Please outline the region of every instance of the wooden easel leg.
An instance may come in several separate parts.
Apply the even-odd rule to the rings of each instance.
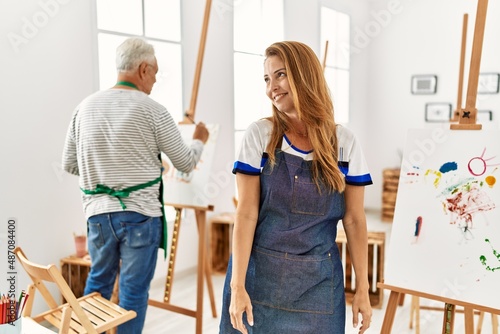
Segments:
[[[176,207],[176,217],[174,222],[173,233],[171,243],[168,268],[163,299],[165,303],[170,303],[171,299],[172,289],[174,278],[174,272],[176,256],[178,244],[180,228],[182,212],[182,209]]]
[[[478,322],[476,332],[476,334],[480,334],[482,330],[482,326],[484,318],[484,311],[480,311],[479,314]]]
[[[181,219],[182,208],[175,207],[176,211],[176,217],[174,227],[174,233],[172,237],[171,252],[164,297],[162,301],[158,301],[149,299],[148,304],[152,306],[160,308],[196,318],[196,334],[201,334],[203,326],[203,308],[204,286],[205,279],[207,279],[207,283],[210,295],[214,317],[216,317],[215,303],[214,299],[213,288],[210,269],[207,264],[208,258],[206,255],[206,209],[194,209],[195,213],[199,236],[198,246],[197,279],[197,290],[196,309],[194,310],[170,304],[174,269]]]
[[[205,247],[205,232],[206,218],[205,211],[195,210],[196,219],[198,227],[199,235],[198,253],[197,288],[197,296],[196,319],[196,334],[202,334],[203,316],[203,309],[204,279],[206,271],[205,270],[206,263],[205,256],[206,252]]]
[[[452,334],[453,332],[454,326],[455,310],[456,306],[452,304],[445,303],[444,310],[442,334]]]
[[[416,334],[420,334],[420,297],[417,297],[416,304],[417,304],[416,313]]]
[[[498,317],[497,315],[492,313],[491,315],[492,319],[492,334],[498,334]],[[482,325],[484,318],[485,314],[484,311],[480,311],[479,313],[479,317],[476,332],[476,334],[481,334],[482,329]]]
[[[204,270],[202,276],[205,276],[209,295],[212,313],[213,317],[217,319],[217,313],[213,286],[211,268],[208,262],[210,258],[206,256],[206,250],[205,241],[206,235],[205,231],[206,223],[206,216],[205,211],[196,211],[196,218],[198,226],[199,234],[199,239],[203,238],[203,246],[200,239],[199,249],[203,249],[203,260],[205,264],[203,265]],[[203,230],[200,228],[203,227]],[[202,282],[203,285],[203,279]]]
[[[411,300],[410,309],[410,317],[409,328],[412,329],[413,329],[413,325],[415,316],[415,299],[417,298],[416,296],[412,296]]]
[[[415,322],[415,334],[420,334],[420,306],[419,302],[420,300],[418,296],[412,296],[411,302],[410,315],[410,329],[414,328],[413,327],[413,322]]]
[[[206,212],[202,210],[195,210],[197,224],[198,226],[199,237],[198,262],[198,276],[197,280],[198,284],[197,311],[197,317],[196,333],[202,333],[203,291],[204,277],[205,277],[207,284],[213,317],[216,318],[217,316],[211,271],[210,267],[208,263],[209,259],[206,255],[206,243],[205,245],[206,237]]]
[[[474,332],[474,311],[473,309],[469,307],[465,307],[464,309],[465,327],[465,333],[468,334],[473,334]]]
[[[404,304],[405,295],[404,293],[400,293],[398,300],[398,304],[399,306],[403,306]]]
[[[399,292],[393,291],[391,291],[388,302],[387,307],[382,326],[381,331],[381,333],[391,333],[392,328],[398,303],[399,296]]]
[[[206,257],[205,272],[207,287],[209,294],[209,295],[213,318],[217,318],[217,312],[216,308],[214,292],[212,278],[211,266],[210,266],[208,257]]]

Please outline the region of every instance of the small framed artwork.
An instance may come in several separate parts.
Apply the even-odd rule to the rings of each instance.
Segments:
[[[493,114],[491,110],[478,110],[476,117],[476,122],[479,123],[487,123],[493,120]]]
[[[494,94],[499,93],[500,78],[500,74],[498,73],[480,73],[479,75],[478,88],[478,94]]]
[[[427,103],[425,107],[425,120],[428,122],[449,122],[451,118],[452,111],[452,107],[451,103]]]
[[[437,90],[437,75],[412,75],[411,90],[411,94],[435,94]]]

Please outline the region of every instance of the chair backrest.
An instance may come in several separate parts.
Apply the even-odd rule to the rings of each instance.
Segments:
[[[29,261],[20,247],[17,247],[14,251],[19,261],[32,280],[34,287],[39,291],[49,307],[52,309],[59,307],[58,303],[54,299],[43,282],[51,282],[55,284],[69,305],[69,306],[79,319],[82,326],[90,333],[97,333],[97,332],[79,304],[74,294],[56,266],[52,264],[45,266]],[[31,316],[31,314],[27,314],[26,316]],[[30,313],[31,309],[27,311]]]

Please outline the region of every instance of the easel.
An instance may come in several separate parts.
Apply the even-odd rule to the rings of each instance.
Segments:
[[[328,51],[329,42],[327,39],[325,42],[325,51],[322,64],[323,71],[325,71],[326,67]]]
[[[193,84],[191,100],[189,109],[185,112],[183,121],[179,123],[184,124],[189,124],[194,123],[194,119],[198,93],[202,68],[208,28],[212,0],[206,0],[206,3],[202,28],[196,66]]]
[[[453,334],[456,306],[461,306],[464,308],[465,326],[465,334],[474,334],[474,310],[490,313],[493,315],[500,314],[500,309],[493,309],[489,307],[473,304],[440,296],[385,284],[380,282],[377,287],[391,291],[381,330],[381,333],[386,334],[391,332],[398,303],[401,294],[407,294],[418,297],[444,302],[444,313],[442,331],[443,334]],[[478,0],[478,4],[476,18],[468,85],[466,106],[459,114],[459,124],[450,124],[450,129],[457,130],[479,130],[482,128],[481,124],[476,124],[477,108],[476,103],[480,65],[485,24],[488,4],[488,0]],[[457,111],[461,103],[461,84],[459,83],[459,104],[457,104]],[[462,35],[465,36],[467,17],[464,15],[464,31]],[[463,36],[462,43],[462,57],[465,42],[465,38]]]
[[[164,204],[175,207],[176,215],[172,237],[168,269],[166,281],[164,297],[163,301],[157,301],[150,298],[148,302],[149,305],[189,316],[196,318],[196,334],[202,334],[204,282],[204,277],[206,278],[208,290],[210,298],[213,318],[217,317],[211,273],[210,267],[207,263],[206,250],[206,211],[213,211],[213,206],[201,207],[184,205],[182,206],[175,204]],[[198,228],[199,239],[198,244],[197,282],[197,295],[196,310],[189,309],[171,304],[171,297],[174,275],[174,271],[180,228],[182,212],[183,209],[194,209]]]
[[[473,45],[469,73],[469,77],[467,94],[466,107],[462,109],[459,118],[459,124],[450,124],[450,129],[459,130],[479,130],[482,128],[481,124],[476,124],[477,112],[476,104],[477,96],[480,67],[485,26],[488,3],[488,0],[478,0]],[[457,110],[461,106],[457,105]],[[459,96],[462,94],[459,91]]]
[[[420,297],[416,296],[412,296],[411,302],[410,317],[410,329],[413,329],[413,325],[414,319],[416,324],[415,327],[415,333],[420,334],[420,324],[419,326],[420,318],[420,310],[443,311],[443,307],[431,306],[424,306],[420,305]],[[475,310],[473,314],[479,316],[475,334],[481,334],[482,329],[482,325],[484,318],[485,312]],[[492,334],[498,334],[498,316],[495,314],[491,314],[492,330]],[[464,309],[455,309],[455,313],[464,313]]]
[[[463,85],[465,61],[466,44],[467,34],[468,18],[468,14],[464,14],[463,19],[463,25],[462,34],[461,47],[460,58],[459,77],[458,86],[457,101],[456,108],[451,117],[450,122],[458,122],[462,105]]]
[[[202,206],[184,205],[173,203],[164,203],[164,205],[175,207],[176,215],[171,244],[169,262],[163,301],[149,299],[148,303],[149,305],[196,318],[196,334],[202,334],[203,316],[204,278],[206,278],[213,318],[217,317],[212,280],[211,269],[207,262],[206,251],[206,211],[213,211],[213,205]],[[178,244],[182,212],[183,209],[193,209],[195,213],[199,236],[198,245],[197,280],[197,294],[196,309],[193,310],[171,304],[171,298],[173,283],[175,262]],[[194,118],[203,59],[211,7],[211,0],[207,0],[205,8],[204,17],[201,34],[191,100],[189,109],[184,114],[183,121],[179,124],[190,124],[195,123]]]
[[[386,334],[391,333],[399,298],[402,294],[406,294],[418,297],[444,302],[444,306],[443,311],[444,315],[443,320],[442,334],[452,334],[454,327],[454,321],[456,310],[456,306],[461,306],[464,308],[465,322],[465,334],[474,334],[474,310],[478,310],[485,313],[498,314],[500,315],[500,309],[495,309],[448,298],[409,289],[388,285],[380,282],[377,287],[384,289],[391,290],[386,311],[380,333]]]

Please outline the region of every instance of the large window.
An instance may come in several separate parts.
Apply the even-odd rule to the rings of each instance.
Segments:
[[[117,46],[127,38],[133,36],[142,37],[154,46],[159,68],[157,79],[150,96],[168,109],[176,121],[181,121],[183,117],[182,93],[181,27],[180,16],[181,18],[180,0],[96,0],[99,62],[99,77],[100,89],[107,89],[115,84],[117,75],[115,61],[115,54]]]
[[[336,123],[347,123],[349,120],[349,93],[350,59],[350,17],[346,14],[325,7],[321,7],[321,40],[322,50],[321,54],[324,55],[326,49],[325,76],[331,91],[334,106],[335,116]],[[328,47],[326,50],[327,40],[328,42]]]
[[[235,132],[235,147],[238,152],[244,131],[252,121],[271,115],[271,103],[265,93],[265,83],[263,77],[264,50],[274,42],[283,40],[284,23],[283,18],[283,0],[246,0],[235,2],[234,13],[234,77],[235,122],[234,126]]]

